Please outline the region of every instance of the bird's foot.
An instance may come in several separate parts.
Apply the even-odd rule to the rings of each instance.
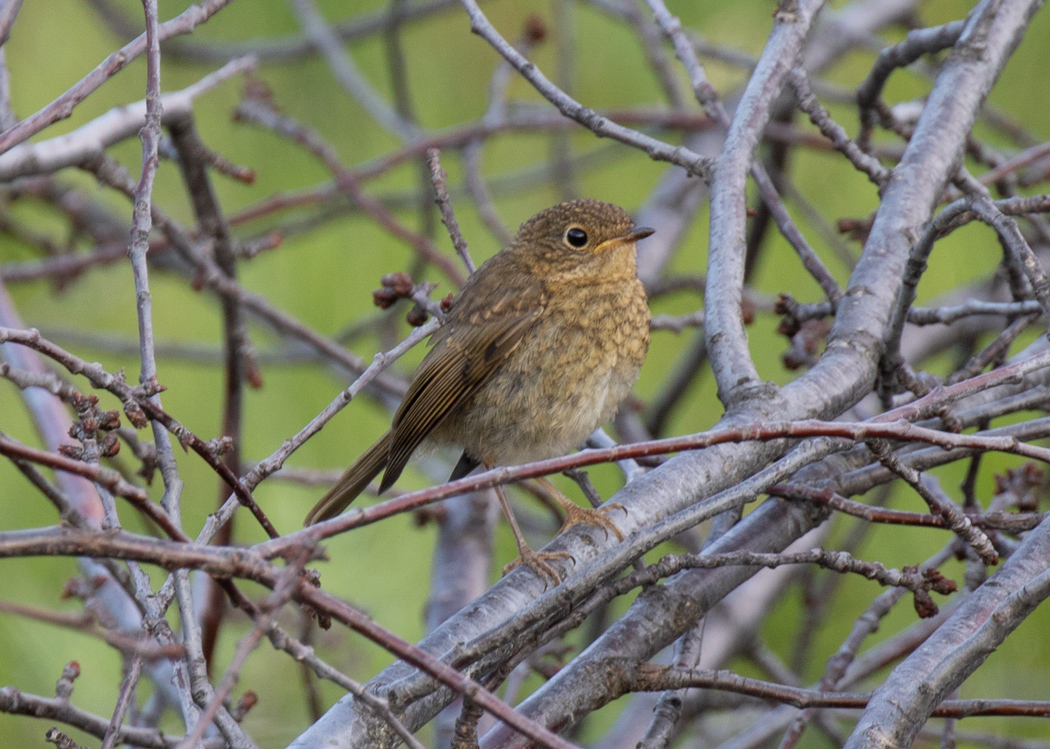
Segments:
[[[620,541],[624,540],[625,535],[608,516],[610,512],[620,510],[627,514],[627,510],[619,503],[609,503],[598,509],[586,509],[576,505],[570,499],[561,504],[566,513],[566,518],[559,530],[560,534],[575,524],[586,524],[603,528],[607,538],[610,532]]]
[[[520,555],[517,559],[507,564],[503,569],[504,576],[523,563],[537,573],[540,577],[556,586],[562,582],[561,574],[546,560],[563,559],[569,559],[576,562],[570,553],[562,551],[544,552],[537,552],[526,546],[523,548],[519,547]]]

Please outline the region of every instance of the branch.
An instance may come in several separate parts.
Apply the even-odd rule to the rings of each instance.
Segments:
[[[13,146],[27,139],[52,124],[71,115],[74,108],[110,78],[147,51],[147,34],[143,33],[134,40],[110,55],[83,79],[42,109],[0,134],[0,153],[6,152]],[[158,26],[157,37],[162,40],[191,32],[228,4],[229,0],[203,0],[174,18]]]

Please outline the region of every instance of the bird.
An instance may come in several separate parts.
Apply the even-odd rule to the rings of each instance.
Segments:
[[[394,484],[419,446],[457,446],[463,453],[449,480],[461,479],[480,465],[489,468],[535,461],[563,455],[577,449],[594,430],[611,418],[638,378],[650,342],[650,313],[646,294],[637,274],[637,242],[654,233],[650,227],[637,226],[622,208],[599,200],[584,199],[565,202],[541,211],[524,222],[509,244],[480,266],[464,284],[441,326],[432,334],[429,350],[415,372],[389,430],[347,469],[304,519],[307,526],[338,516],[382,471],[379,494]],[[569,556],[563,552],[535,552],[526,543],[501,485],[496,492],[515,538],[521,557],[505,567],[505,573],[522,562],[557,585],[562,579],[548,560]],[[566,511],[564,529],[579,522],[599,526],[622,540],[624,536],[604,511],[580,508],[542,477],[540,482]]]

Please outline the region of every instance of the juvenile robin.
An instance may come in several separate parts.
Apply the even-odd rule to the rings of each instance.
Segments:
[[[543,210],[522,224],[509,246],[484,263],[466,282],[441,327],[432,335],[431,348],[415,373],[389,431],[355,461],[305,518],[306,526],[337,516],[385,468],[378,492],[393,486],[413,452],[424,442],[459,447],[464,451],[449,480],[461,478],[477,467],[517,464],[559,456],[576,449],[596,428],[610,419],[637,379],[650,339],[650,311],[636,268],[636,242],[654,233],[652,228],[637,227],[622,208],[597,200],[574,200]],[[547,560],[565,553],[537,553],[526,544],[502,487],[495,487],[522,556],[507,569],[523,562],[557,584],[561,578]],[[578,522],[597,525],[623,539],[623,534],[603,511],[581,508],[558,492],[548,480],[540,480],[568,514],[561,530]]]

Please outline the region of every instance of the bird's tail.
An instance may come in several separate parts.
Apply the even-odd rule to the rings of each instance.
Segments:
[[[388,432],[350,466],[333,487],[322,497],[305,518],[304,525],[308,526],[334,517],[343,511],[387,465],[392,432]]]

